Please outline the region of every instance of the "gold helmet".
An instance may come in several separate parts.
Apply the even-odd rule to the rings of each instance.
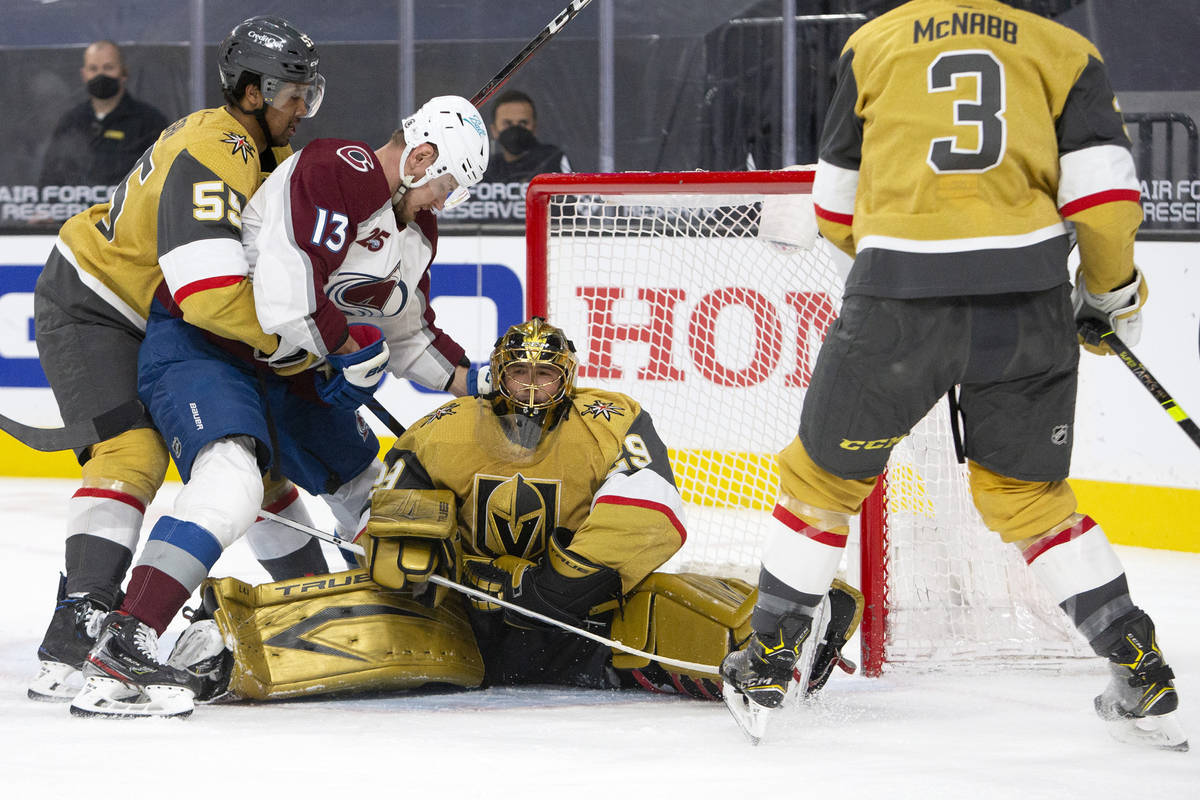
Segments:
[[[578,363],[574,346],[561,330],[540,317],[534,317],[527,322],[512,326],[495,343],[490,362],[494,397],[493,405],[497,415],[515,414],[536,419],[548,427],[553,426],[574,396]],[[544,367],[552,367],[558,378],[557,386],[550,391],[546,390],[547,383],[534,380],[535,371],[544,371]]]

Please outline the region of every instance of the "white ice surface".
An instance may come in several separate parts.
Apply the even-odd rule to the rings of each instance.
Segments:
[[[1037,799],[1145,797],[1154,800],[1200,798],[1200,576],[1200,555],[1120,547],[1136,601],[1152,614],[1184,700],[1180,714],[1196,745],[1189,754],[1146,750],[1112,741],[1090,706],[1107,678],[1099,660],[1057,671],[897,672],[875,680],[836,673],[818,703],[775,718],[762,746],[749,747],[721,705],[627,692],[619,693],[547,688],[508,689],[350,700],[202,706],[187,720],[104,721],[72,718],[64,706],[26,700],[26,682],[35,673],[37,645],[50,616],[62,553],[65,501],[76,486],[70,481],[0,479],[0,547],[8,556],[9,572],[0,585],[0,790],[4,797],[114,796],[174,800],[303,792],[305,797],[640,798],[902,798]],[[259,582],[266,578],[241,542],[224,555],[213,572]],[[147,516],[147,526],[168,507],[176,487],[168,487]],[[175,626],[164,636],[164,650],[179,632]]]

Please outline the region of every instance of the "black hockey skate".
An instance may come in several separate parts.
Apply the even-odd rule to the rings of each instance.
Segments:
[[[83,666],[84,687],[71,704],[71,713],[77,716],[128,717],[180,717],[189,715],[193,710],[193,700],[197,683],[189,673],[159,662],[157,632],[136,618],[120,612],[112,612],[105,617],[100,635]]]
[[[1118,739],[1170,750],[1187,751],[1189,746],[1176,714],[1178,699],[1173,682],[1174,674],[1157,645],[1153,621],[1140,609],[1113,624],[1112,635],[1115,639],[1110,645],[1100,647],[1109,660],[1112,678],[1102,694],[1095,698],[1095,708],[1100,717],[1111,724],[1111,732]]]
[[[50,623],[38,650],[40,670],[28,686],[28,698],[41,701],[69,701],[77,695],[82,685],[81,668],[99,633],[103,619],[109,610],[102,602],[88,595],[67,597],[65,576],[60,576],[57,603]]]
[[[767,634],[754,633],[745,648],[731,653],[723,660],[719,671],[724,682],[723,698],[732,715],[753,744],[758,744],[765,733],[769,712],[781,706],[794,679],[795,666],[800,657],[801,647],[809,634],[813,620],[809,616],[786,615],[780,619],[779,629]]]

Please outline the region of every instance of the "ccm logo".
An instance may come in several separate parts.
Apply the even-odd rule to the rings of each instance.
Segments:
[[[743,388],[760,384],[773,374],[783,361],[786,336],[792,338],[794,359],[783,379],[786,388],[807,388],[816,352],[827,329],[837,315],[831,300],[824,292],[787,291],[780,302],[755,289],[744,287],[723,287],[692,298],[685,288],[639,288],[627,299],[624,287],[580,286],[575,292],[587,307],[587,351],[581,358],[579,378],[619,380],[625,373],[614,361],[615,342],[639,342],[649,344],[647,362],[637,367],[636,380],[683,382],[690,371],[718,386]],[[719,348],[718,334],[720,317],[736,308],[739,320],[748,315],[752,322],[749,364],[731,365],[720,360],[730,347]],[[635,313],[650,323],[621,325],[614,317],[614,307],[621,300],[623,310],[634,297],[645,306]],[[676,336],[676,329],[686,324],[686,338]],[[680,340],[686,341],[686,353],[678,353]],[[684,359],[690,360],[689,370],[684,370]]]
[[[853,440],[843,439],[839,446],[843,449],[854,451],[863,450],[867,450],[890,449],[902,441],[906,437],[904,435],[874,440]]]

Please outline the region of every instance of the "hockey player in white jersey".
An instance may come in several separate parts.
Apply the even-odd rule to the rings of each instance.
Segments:
[[[191,712],[194,684],[186,674],[161,663],[130,631],[132,616],[138,630],[161,634],[225,548],[247,530],[262,502],[262,472],[273,466],[301,487],[328,500],[341,527],[352,534],[379,471],[378,442],[356,412],[381,383],[393,347],[398,357],[393,372],[432,388],[465,394],[471,378],[462,348],[437,328],[427,300],[428,270],[436,245],[436,223],[430,211],[462,198],[487,167],[488,141],[479,113],[463,98],[439,97],[424,105],[385,146],[373,151],[359,141],[317,140],[281,165],[259,203],[245,207],[243,237],[252,266],[257,310],[263,325],[279,331],[280,347],[269,357],[185,323],[170,295],[156,297],[139,360],[139,395],[168,444],[185,485],[172,513],[159,520],[136,568],[140,585],[109,618],[84,667],[86,682],[71,711],[81,715],[183,715]],[[323,369],[289,374],[316,355]],[[368,316],[380,324],[350,323],[347,316]],[[276,549],[286,553],[288,542],[276,542]]]

